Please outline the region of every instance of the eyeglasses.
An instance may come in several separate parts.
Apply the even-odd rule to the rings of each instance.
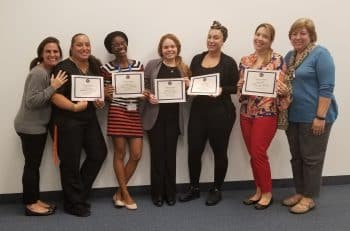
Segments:
[[[111,45],[111,46],[114,50],[116,48],[127,47],[127,46],[126,42],[122,42],[124,43],[116,43]]]

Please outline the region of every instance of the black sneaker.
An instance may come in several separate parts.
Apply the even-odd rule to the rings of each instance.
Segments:
[[[215,205],[219,202],[221,201],[222,197],[221,191],[216,188],[212,189],[211,189],[208,194],[207,198],[206,203],[207,206],[211,206]]]
[[[192,187],[189,187],[188,191],[184,193],[181,196],[180,194],[179,201],[182,202],[186,202],[196,199],[200,197],[200,193],[199,188],[195,188],[191,186]]]

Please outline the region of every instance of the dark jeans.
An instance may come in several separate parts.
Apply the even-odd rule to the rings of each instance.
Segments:
[[[231,106],[228,109],[224,103],[219,101],[220,102],[210,103],[202,102],[198,103],[194,102],[191,107],[190,116],[188,127],[188,161],[190,176],[190,182],[193,187],[199,187],[199,181],[201,169],[201,159],[207,140],[208,140],[214,154],[214,186],[219,189],[220,189],[224,181],[228,165],[227,150],[231,131],[236,118],[233,104],[226,104]]]
[[[315,197],[319,195],[320,189],[323,165],[328,142],[329,137],[332,125],[331,123],[327,123],[325,127],[325,132],[319,136],[313,134],[311,129],[312,123],[296,123],[290,122],[290,123],[286,132],[292,157],[291,162],[294,183],[296,188],[296,192],[308,197]]]
[[[25,161],[22,179],[23,191],[23,204],[31,204],[36,203],[39,198],[39,188],[40,174],[39,170],[47,137],[47,133],[43,134],[31,134],[17,133],[20,137],[22,145],[23,154],[24,154]]]
[[[107,153],[106,144],[96,117],[96,116],[87,120],[67,119],[64,124],[58,127],[58,152],[60,160],[60,168],[61,180],[64,196],[64,207],[69,208],[85,204],[94,181],[102,165]],[[86,158],[81,165],[81,158],[82,150],[86,152]]]

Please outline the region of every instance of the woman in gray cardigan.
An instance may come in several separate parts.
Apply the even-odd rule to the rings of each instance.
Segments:
[[[51,97],[59,87],[67,81],[66,76],[64,72],[59,72],[56,77],[50,76],[51,70],[62,58],[62,51],[58,40],[53,37],[46,37],[39,45],[37,49],[37,56],[30,64],[30,71],[25,82],[24,91],[21,104],[18,112],[14,121],[14,127],[21,140],[24,157],[25,161],[22,179],[23,189],[23,202],[25,205],[25,214],[29,216],[44,216],[53,214],[56,206],[40,200],[39,193],[39,169],[46,142],[47,134],[47,129],[51,114],[51,106],[50,101]]]
[[[181,48],[180,42],[176,36],[172,34],[167,34],[161,37],[158,47],[158,53],[161,58],[152,60],[146,65],[144,74],[145,76],[146,100],[142,103],[141,108],[143,127],[147,131],[148,135],[151,153],[151,184],[152,200],[155,205],[159,207],[163,205],[164,199],[169,206],[175,205],[176,199],[176,155],[177,141],[179,134],[183,132],[183,105],[179,103],[167,103],[159,104],[154,94],[154,80],[164,78],[183,78],[187,84],[190,73],[188,66],[182,62],[182,58],[179,55]]]

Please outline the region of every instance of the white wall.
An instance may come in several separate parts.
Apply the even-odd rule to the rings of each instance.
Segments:
[[[51,35],[59,38],[66,58],[72,34],[83,32],[90,36],[94,54],[105,62],[111,59],[103,45],[104,35],[115,30],[123,30],[129,37],[129,56],[140,60],[145,63],[150,59],[157,57],[156,49],[160,36],[169,32],[176,34],[182,42],[184,60],[188,63],[194,55],[206,49],[205,42],[208,29],[213,20],[218,20],[229,29],[229,38],[225,44],[224,51],[239,61],[240,57],[253,51],[252,44],[253,33],[258,23],[269,22],[273,24],[277,32],[273,48],[284,55],[291,48],[287,35],[291,22],[300,17],[309,17],[314,20],[319,37],[319,44],[325,45],[332,53],[336,66],[336,85],[335,92],[340,109],[340,115],[334,126],[330,140],[324,170],[324,176],[350,175],[349,158],[346,143],[350,128],[349,107],[349,98],[346,92],[350,81],[345,78],[350,77],[349,64],[349,3],[345,1],[313,0],[297,0],[284,2],[279,0],[262,0],[241,1],[223,0],[219,1],[199,0],[179,0],[175,1],[159,0],[137,1],[103,0],[99,1],[67,0],[56,1],[48,0],[25,1],[21,0],[0,0],[0,17],[1,33],[0,51],[1,77],[2,81],[0,95],[1,120],[0,125],[1,136],[0,143],[0,194],[21,192],[21,177],[23,166],[23,157],[19,140],[13,128],[13,120],[19,106],[29,63],[35,54],[38,43],[45,37]],[[252,179],[248,156],[241,135],[238,123],[236,123],[232,132],[229,148],[229,167],[226,180],[231,181]],[[289,162],[290,156],[284,132],[279,131],[269,150],[273,178],[287,178],[292,176]],[[53,165],[51,154],[51,142],[49,139],[41,169],[41,190],[47,191],[60,189],[58,167]],[[115,187],[116,183],[112,168],[112,150],[110,141],[107,137],[109,148],[109,154],[95,183],[94,187]],[[129,184],[133,185],[149,185],[149,151],[147,139],[145,140],[143,156],[136,173]],[[188,182],[186,137],[179,141],[177,164],[177,179],[179,183]],[[200,181],[213,181],[213,157],[211,151],[207,146],[203,159],[203,169]],[[100,119],[105,125],[105,114],[100,113]]]

